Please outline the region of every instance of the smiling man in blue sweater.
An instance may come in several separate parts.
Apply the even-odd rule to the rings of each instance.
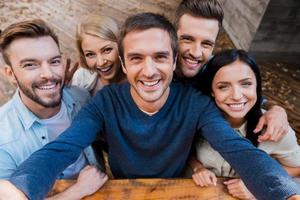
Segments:
[[[260,199],[297,199],[300,189],[290,178],[278,164],[262,151],[256,148],[247,140],[238,136],[224,120],[212,101],[207,97],[189,87],[178,84],[170,84],[176,64],[177,46],[177,38],[175,30],[169,21],[160,15],[149,13],[141,13],[128,18],[125,23],[120,36],[119,47],[123,69],[127,76],[129,84],[113,85],[104,88],[81,110],[68,129],[56,140],[48,144],[25,161],[12,176],[9,184],[5,183],[11,191],[23,191],[11,193],[10,198],[15,198],[19,195],[34,200],[44,198],[53,185],[55,178],[62,170],[76,159],[84,147],[93,142],[99,132],[106,137],[109,148],[109,162],[113,175],[117,178],[132,178],[159,177],[166,178],[179,176],[183,169],[187,160],[195,134],[201,134],[233,167],[237,171],[253,194]],[[14,184],[18,189],[14,188],[10,183]]]

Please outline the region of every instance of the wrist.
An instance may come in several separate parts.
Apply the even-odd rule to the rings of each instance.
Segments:
[[[196,173],[201,171],[205,169],[207,169],[202,166],[197,166],[193,168],[193,172]]]

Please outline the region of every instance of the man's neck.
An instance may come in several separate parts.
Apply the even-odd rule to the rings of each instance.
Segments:
[[[153,115],[158,112],[163,107],[167,100],[169,95],[170,90],[169,86],[167,89],[161,97],[157,100],[152,102],[146,101],[140,97],[132,87],[130,89],[130,93],[135,103],[141,111],[149,115]]]

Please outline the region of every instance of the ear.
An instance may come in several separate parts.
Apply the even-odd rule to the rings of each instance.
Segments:
[[[6,64],[4,66],[4,73],[5,75],[11,83],[16,84],[17,84],[17,81],[11,66],[10,66]]]
[[[122,68],[123,71],[126,75],[127,73],[127,71],[123,62],[122,58],[119,56],[118,55]]]
[[[214,97],[215,97],[214,93],[212,92],[211,91],[211,96]]]
[[[177,62],[178,55],[177,57],[177,54],[174,60],[173,67],[173,71],[175,71]]]

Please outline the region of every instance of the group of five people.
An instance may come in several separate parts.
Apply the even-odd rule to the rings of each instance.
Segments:
[[[247,199],[252,198],[250,191],[258,198],[270,199],[276,195],[277,199],[296,198],[300,194],[299,188],[276,162],[267,156],[265,151],[279,161],[290,175],[299,177],[299,150],[294,133],[288,126],[286,115],[282,108],[274,106],[268,111],[261,111],[261,78],[256,63],[243,50],[234,50],[226,51],[211,57],[223,18],[223,12],[219,2],[212,0],[183,0],[176,11],[175,27],[163,16],[151,13],[136,14],[128,18],[119,32],[116,21],[106,16],[90,15],[77,28],[76,39],[82,68],[78,69],[69,84],[84,88],[64,86],[66,67],[63,63],[57,37],[42,20],[27,21],[11,25],[1,33],[0,42],[3,57],[6,63],[5,71],[8,76],[18,87],[13,99],[0,109],[0,126],[4,131],[0,138],[0,177],[9,180],[0,182],[0,195],[6,199],[24,198],[37,199],[45,198],[56,178],[73,178],[87,164],[98,166],[96,155],[90,145],[96,140],[104,140],[100,144],[107,147],[109,165],[115,178],[180,177],[189,161],[192,167],[195,183],[201,186],[215,184],[215,175],[234,177],[235,179],[225,182],[230,193],[235,197]],[[92,166],[86,166],[79,175],[77,183],[66,191],[51,198],[79,198],[92,193],[102,186],[107,179],[106,175]],[[265,134],[259,134],[267,123]],[[197,139],[195,154],[192,144]],[[89,94],[83,89],[87,89],[93,98],[89,100]],[[263,142],[267,140],[274,140],[279,142]],[[231,128],[238,129],[239,134]],[[212,147],[220,153],[215,152]]]

